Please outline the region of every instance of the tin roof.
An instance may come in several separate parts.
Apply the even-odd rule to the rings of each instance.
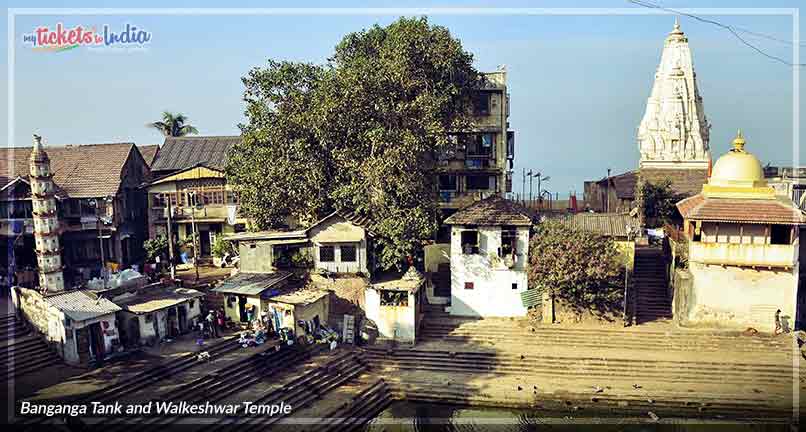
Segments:
[[[291,277],[292,273],[280,270],[272,273],[258,273],[242,272],[225,280],[218,286],[211,291],[228,294],[252,296],[258,296],[266,290],[282,286],[282,283]]]
[[[241,136],[195,136],[193,137],[166,137],[163,145],[157,154],[151,166],[152,171],[177,171],[193,167],[200,164],[213,169],[223,170],[226,163],[228,149],[241,141]]]
[[[174,306],[189,300],[204,296],[204,294],[197,290],[186,288],[163,288],[165,289],[154,290],[117,297],[113,301],[127,311],[135,314],[148,313]]]
[[[329,294],[328,290],[312,288],[310,287],[303,287],[305,288],[300,288],[281,292],[277,295],[267,298],[268,301],[296,305],[307,305],[315,302]]]
[[[605,236],[614,237],[628,237],[627,226],[631,226],[636,229],[640,227],[638,220],[626,214],[604,213],[578,213],[576,214],[563,214],[551,217],[550,219],[558,221],[567,226],[589,232]]]
[[[103,297],[97,297],[92,291],[86,290],[74,290],[59,294],[44,297],[45,301],[62,312],[68,317],[74,321],[82,321],[99,317],[105,315],[114,313],[121,310],[121,308],[109,300]]]

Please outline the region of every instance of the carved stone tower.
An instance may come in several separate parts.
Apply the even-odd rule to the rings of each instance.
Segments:
[[[639,127],[637,136],[640,154],[640,168],[661,169],[708,169],[710,159],[709,140],[710,125],[704,113],[702,99],[699,93],[687,38],[676,21],[672,32],[667,36],[651,93],[648,99],[645,113]]]
[[[50,160],[42,145],[42,140],[40,136],[34,134],[34,146],[29,159],[30,181],[34,226],[35,244],[39,273],[39,284],[42,291],[47,294],[56,293],[64,291],[64,287],[59,236],[59,224],[56,205],[54,185],[50,168]]]

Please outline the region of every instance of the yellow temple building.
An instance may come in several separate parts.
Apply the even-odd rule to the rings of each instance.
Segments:
[[[799,280],[802,279],[799,263],[800,247],[799,237],[800,229],[806,222],[806,215],[789,200],[775,195],[773,188],[766,183],[762,167],[758,159],[745,149],[745,140],[739,132],[730,151],[717,160],[707,184],[703,185],[701,193],[678,202],[677,207],[684,219],[684,232],[688,242],[688,257],[691,280],[684,288],[675,290],[674,314],[682,323],[699,323],[723,326],[752,327],[761,331],[774,331],[777,310],[783,328],[793,328],[798,314],[803,312],[802,300],[798,301]]]

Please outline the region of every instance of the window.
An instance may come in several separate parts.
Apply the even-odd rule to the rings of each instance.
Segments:
[[[469,290],[473,290],[474,288],[474,283],[472,282],[465,282],[464,287],[464,289]]]
[[[517,253],[517,230],[513,227],[508,227],[506,226],[502,228],[501,235],[501,247],[500,256],[503,257],[515,254]]]
[[[462,231],[461,236],[461,246],[463,254],[479,254],[478,239],[478,232],[473,230],[468,230],[466,231]]]
[[[485,92],[478,92],[473,95],[472,100],[474,112],[477,115],[489,115],[490,111],[490,95]]]
[[[439,175],[439,189],[442,191],[457,191],[457,175],[445,175]]]
[[[165,194],[158,193],[156,194],[152,194],[152,207],[157,208],[161,208],[166,207],[167,203],[166,196]]]
[[[408,306],[408,291],[380,290],[380,306],[400,306],[404,307]]]
[[[356,246],[352,245],[342,245],[340,248],[341,256],[340,258],[341,262],[357,262],[357,250]]]
[[[784,225],[772,225],[770,232],[770,244],[777,245],[787,245],[791,244],[790,233],[791,229],[790,226]]]
[[[335,261],[335,254],[333,246],[319,246],[319,262],[331,262]]]
[[[489,176],[485,175],[471,175],[467,177],[467,190],[486,190],[490,189],[490,183]]]
[[[201,202],[205,205],[224,205],[224,192],[221,190],[207,190],[200,193],[201,197]]]
[[[146,314],[145,317],[145,322],[147,323],[151,323],[153,320],[153,314]]]
[[[516,283],[512,283],[512,288],[513,290],[517,290],[518,288],[518,284]]]
[[[227,204],[235,205],[239,204],[239,196],[237,192],[228,190],[227,192],[226,190],[226,196]]]

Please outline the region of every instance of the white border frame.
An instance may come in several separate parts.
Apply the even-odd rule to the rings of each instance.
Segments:
[[[498,16],[521,15],[596,16],[677,15],[672,11],[640,7],[628,8],[494,8],[439,8],[430,8],[163,8],[8,8],[8,97],[7,118],[8,124],[7,145],[12,146],[15,141],[14,89],[15,77],[16,37],[15,20],[16,16],[61,15],[87,15],[106,16],[117,15],[138,16],[177,15],[206,16],[267,16],[271,15],[288,16],[314,15],[321,16],[397,16],[426,15],[433,16],[456,15],[475,15]],[[799,144],[800,130],[800,72],[799,68],[800,56],[799,8],[678,8],[676,12],[701,15],[780,16],[791,16],[793,25],[792,38],[793,118],[792,153],[793,167],[799,166],[800,154]],[[799,402],[800,354],[796,338],[793,339],[793,421],[799,422]],[[16,413],[12,378],[8,387],[9,414],[13,420]],[[15,363],[12,356],[10,366]],[[794,298],[797,299],[797,285]],[[505,424],[507,419],[500,419]]]

